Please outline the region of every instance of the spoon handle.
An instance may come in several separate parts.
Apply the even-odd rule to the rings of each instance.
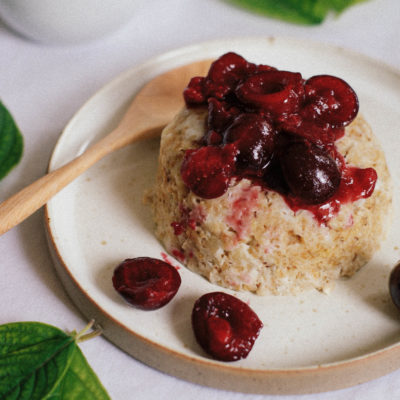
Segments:
[[[61,167],[43,176],[14,195],[0,204],[0,235],[1,235],[20,223],[40,208],[53,196],[99,160],[115,149],[110,140],[111,134],[92,146],[79,156]]]

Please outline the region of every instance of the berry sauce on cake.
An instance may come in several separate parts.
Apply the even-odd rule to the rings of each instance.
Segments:
[[[386,218],[391,201],[390,179],[383,152],[366,121],[358,115],[359,103],[355,91],[343,79],[329,75],[319,75],[306,79],[298,72],[282,71],[270,66],[251,63],[236,53],[226,53],[212,64],[206,77],[193,77],[183,93],[186,106],[165,129],[162,134],[157,182],[151,196],[157,235],[170,254],[178,254],[185,265],[218,285],[236,290],[277,294],[296,293],[309,287],[327,291],[339,276],[350,276],[367,262],[377,249],[385,230]]]

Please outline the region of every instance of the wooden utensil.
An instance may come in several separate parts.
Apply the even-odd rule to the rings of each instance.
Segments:
[[[205,76],[210,65],[210,60],[201,60],[169,71],[158,76],[149,82],[138,92],[118,126],[102,139],[90,147],[82,154],[60,168],[49,173],[28,186],[0,204],[0,235],[17,225],[45,204],[48,200],[90,167],[105,156],[114,151],[136,141],[158,135],[163,127],[168,123],[184,104],[182,92],[192,76]]]

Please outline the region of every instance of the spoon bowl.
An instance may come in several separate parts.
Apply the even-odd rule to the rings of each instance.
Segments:
[[[136,141],[158,135],[164,127],[184,105],[182,93],[192,76],[206,75],[211,62],[210,60],[202,60],[179,67],[162,74],[149,81],[137,94],[119,124],[105,137],[90,147],[82,154],[63,166],[45,175],[0,204],[0,236],[23,221],[46,203],[53,196],[98,161],[110,153]]]

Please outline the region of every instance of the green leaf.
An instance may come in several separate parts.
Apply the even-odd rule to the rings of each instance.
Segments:
[[[83,334],[68,334],[53,326],[36,322],[21,322],[2,325],[0,327],[0,400],[11,400],[46,400],[73,400],[77,399],[88,400],[110,400],[109,396],[93,371],[76,343],[84,338]]]
[[[322,23],[323,21],[330,12],[340,13],[353,4],[359,3],[367,0],[278,0],[229,0],[229,1],[254,12],[283,20],[289,22],[300,24],[313,25]]]
[[[4,178],[10,171],[20,161],[23,151],[23,138],[13,118],[1,101],[0,102],[0,179]]]

